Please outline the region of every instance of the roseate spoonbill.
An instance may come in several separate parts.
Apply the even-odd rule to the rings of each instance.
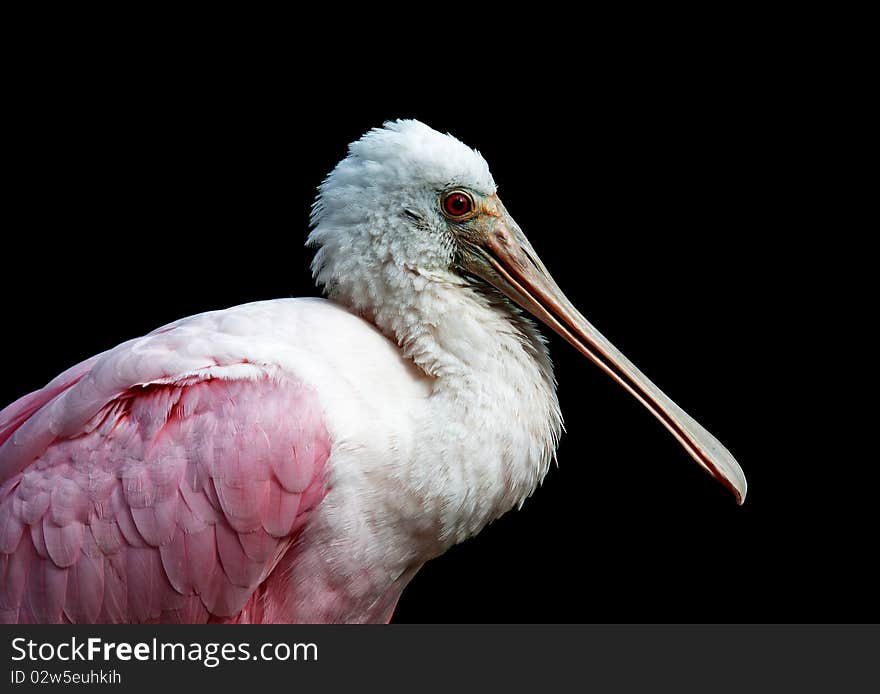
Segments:
[[[741,469],[723,446],[663,394],[583,318],[563,295],[501,202],[487,164],[477,151],[416,121],[396,121],[363,135],[319,187],[308,243],[317,249],[311,269],[330,299],[288,299],[260,302],[186,318],[75,365],[41,390],[25,396],[0,413],[0,617],[7,622],[387,622],[405,585],[423,564],[525,500],[543,478],[554,454],[562,423],[546,344],[522,308],[554,330],[630,392],[662,422],[696,461],[732,490],[741,503],[747,487]]]

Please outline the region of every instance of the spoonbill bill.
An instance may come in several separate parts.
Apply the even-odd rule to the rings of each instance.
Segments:
[[[498,197],[487,163],[476,150],[415,120],[399,120],[364,134],[322,183],[311,215],[314,277],[328,297],[263,301],[184,318],[84,361],[0,412],[0,620],[13,623],[210,622],[388,622],[404,587],[424,563],[477,532],[533,493],[554,458],[562,422],[547,345],[527,313],[555,331],[650,410],[700,465],[730,489],[741,504],[746,494],[745,476],[727,449],[667,397],[582,317],[566,298]]]

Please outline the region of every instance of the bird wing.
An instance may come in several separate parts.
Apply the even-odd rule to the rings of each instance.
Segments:
[[[80,381],[90,370],[96,361],[102,355],[97,355],[69,369],[57,377],[45,387],[24,396],[0,411],[0,447],[33,414],[66,390]]]
[[[311,387],[270,364],[247,363],[228,351],[211,357],[210,340],[182,324],[127,343],[71,369],[42,390],[21,399],[0,413],[0,622],[193,622],[241,618],[244,609],[257,619],[259,588],[292,545],[311,511],[326,494],[325,467],[331,445],[317,395]],[[186,341],[187,349],[175,350],[175,334]]]

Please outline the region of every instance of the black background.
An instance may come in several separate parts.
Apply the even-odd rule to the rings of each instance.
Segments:
[[[161,61],[159,46],[131,65],[98,53],[83,61],[56,60],[22,81],[10,105],[8,207],[0,285],[4,302],[0,399],[4,404],[41,385],[77,361],[185,315],[273,297],[314,295],[304,243],[315,187],[361,133],[391,118],[415,117],[480,149],[492,168],[501,197],[573,303],[668,394],[729,447],[749,476],[749,496],[743,507],[695,465],[668,433],[626,393],[554,335],[550,339],[567,427],[558,462],[532,500],[422,569],[402,597],[394,619],[401,622],[864,621],[877,619],[876,578],[867,566],[876,541],[866,463],[826,451],[825,441],[841,435],[821,419],[827,407],[810,383],[826,362],[822,341],[800,312],[823,277],[794,280],[807,230],[821,225],[823,213],[808,182],[815,172],[818,144],[803,145],[815,122],[812,96],[787,55],[759,54],[735,41],[715,51],[711,37],[698,44],[618,43],[571,52],[552,65],[530,63],[506,81],[499,70],[448,61],[404,77],[366,59],[350,72],[281,54]]]

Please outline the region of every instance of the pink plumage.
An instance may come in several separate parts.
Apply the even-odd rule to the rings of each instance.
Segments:
[[[331,445],[312,390],[268,369],[254,369],[249,378],[223,378],[212,361],[212,373],[191,372],[186,377],[124,383],[116,379],[143,343],[134,342],[69,370],[44,389],[19,400],[0,414],[0,461],[5,479],[0,493],[0,619],[6,622],[171,622],[259,620],[258,612],[277,610],[272,594],[258,591],[281,559],[291,562],[297,552],[290,550],[310,512],[325,495],[324,469]],[[140,364],[164,377],[161,360]]]

